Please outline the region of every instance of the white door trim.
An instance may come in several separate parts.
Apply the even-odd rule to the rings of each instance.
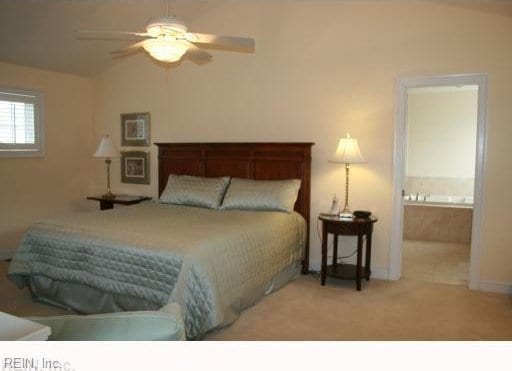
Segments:
[[[397,78],[395,88],[395,98],[396,102],[395,111],[394,165],[393,184],[393,203],[392,226],[390,241],[389,272],[389,278],[393,280],[399,279],[401,275],[402,245],[403,235],[403,204],[402,189],[404,189],[407,136],[407,89],[415,87],[459,85],[478,85],[478,106],[475,181],[470,266],[469,289],[480,289],[480,263],[481,259],[483,222],[482,212],[484,208],[484,191],[487,117],[487,74],[462,74],[458,75],[426,76],[404,77]]]

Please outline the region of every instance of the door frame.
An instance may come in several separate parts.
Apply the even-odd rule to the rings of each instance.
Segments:
[[[432,75],[405,77],[396,78],[395,91],[395,122],[393,188],[393,198],[392,227],[390,239],[389,274],[389,279],[398,280],[401,276],[402,251],[403,243],[403,198],[402,193],[406,172],[405,166],[407,146],[407,90],[411,88],[420,87],[462,85],[478,85],[478,95],[477,130],[473,217],[472,224],[470,266],[469,289],[480,289],[480,273],[482,246],[484,198],[484,190],[485,168],[487,137],[487,85],[488,75],[484,73],[476,74]]]

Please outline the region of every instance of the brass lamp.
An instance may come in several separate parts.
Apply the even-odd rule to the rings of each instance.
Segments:
[[[114,145],[109,135],[105,135],[101,140],[98,148],[93,156],[97,158],[101,158],[105,159],[106,166],[107,172],[107,192],[101,197],[108,198],[115,198],[115,195],[111,192],[110,187],[110,170],[111,158],[120,158],[120,153]]]
[[[345,137],[340,139],[335,153],[329,162],[334,163],[341,163],[345,164],[346,179],[345,190],[345,202],[343,210],[339,214],[339,218],[352,219],[353,215],[349,207],[349,172],[351,164],[358,164],[366,162],[361,153],[356,139],[349,136],[351,135],[347,133]]]

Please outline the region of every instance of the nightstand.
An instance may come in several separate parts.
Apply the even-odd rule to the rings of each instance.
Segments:
[[[364,276],[368,281],[370,278],[371,248],[373,228],[374,223],[378,220],[372,216],[370,218],[347,220],[325,214],[320,214],[319,218],[322,222],[322,254],[321,277],[321,285],[325,285],[326,277],[328,276],[343,279],[356,279],[356,290],[361,291],[361,280]],[[338,247],[338,238],[340,235],[345,236],[357,236],[357,265],[337,263]],[[333,233],[333,248],[332,265],[327,265],[327,255],[328,235]],[[366,236],[365,266],[362,266],[363,244],[363,240]]]
[[[151,197],[143,196],[119,195],[114,198],[106,198],[102,196],[93,196],[87,197],[88,200],[92,200],[99,201],[100,205],[100,210],[106,210],[114,208],[114,204],[127,205],[132,205],[137,204],[143,201],[149,200],[153,199]]]

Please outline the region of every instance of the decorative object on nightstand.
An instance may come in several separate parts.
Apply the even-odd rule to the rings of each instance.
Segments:
[[[116,197],[111,191],[110,186],[110,170],[111,158],[120,158],[120,153],[114,145],[109,135],[105,135],[101,140],[98,148],[93,156],[97,158],[101,158],[105,159],[107,174],[107,192],[101,197],[105,198],[109,198],[111,199]]]
[[[337,216],[325,214],[320,214],[319,218],[322,222],[322,253],[321,276],[321,285],[325,285],[327,276],[343,279],[356,279],[356,290],[361,291],[361,280],[364,276],[369,281],[371,273],[370,267],[371,263],[371,251],[373,226],[378,220],[373,216],[366,218],[342,219]],[[357,236],[357,261],[356,265],[342,263],[338,263],[338,236]],[[328,235],[333,233],[333,248],[332,265],[327,266],[327,255]],[[366,236],[365,266],[362,266],[363,240]]]
[[[353,212],[353,214],[355,218],[359,218],[366,219],[370,217],[372,213],[369,211],[361,210],[357,210]]]
[[[328,214],[331,215],[338,215],[340,211],[339,205],[339,201],[336,195],[337,194],[334,194],[330,209]]]
[[[350,165],[364,163],[366,162],[361,153],[356,139],[351,137],[347,132],[346,137],[340,139],[334,156],[328,161],[332,163],[341,163],[345,164],[346,179],[345,188],[345,202],[343,210],[339,213],[339,217],[345,219],[353,219],[354,217],[349,207],[349,175]]]
[[[134,205],[147,200],[151,200],[153,198],[146,196],[141,196],[121,195],[117,195],[116,198],[110,198],[102,196],[90,196],[86,198],[89,200],[99,201],[100,205],[100,210],[106,210],[114,208],[114,204],[125,205],[125,206]]]

